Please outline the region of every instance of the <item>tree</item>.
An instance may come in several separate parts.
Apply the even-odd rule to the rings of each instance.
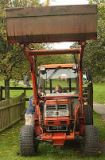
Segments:
[[[27,72],[29,66],[21,48],[19,46],[13,45],[10,46],[7,41],[6,36],[5,16],[5,8],[10,7],[24,7],[37,6],[38,4],[38,0],[5,0],[1,0],[0,3],[0,75],[4,78],[5,82],[5,86],[6,88],[5,93],[5,97],[8,98],[9,98],[9,82],[11,78],[15,78],[18,79],[22,78],[23,74]]]
[[[89,68],[91,70],[94,80],[99,81],[105,81],[105,5],[104,0],[90,0],[90,3],[96,3],[98,7],[98,15],[97,32],[97,41],[91,41],[87,42],[86,49],[85,47],[84,63],[84,68]]]
[[[12,7],[34,7],[39,5],[39,0],[9,0],[9,6]]]

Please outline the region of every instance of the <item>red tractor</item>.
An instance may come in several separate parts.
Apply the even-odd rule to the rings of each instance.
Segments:
[[[83,75],[82,62],[84,50],[86,44],[86,40],[92,39],[96,39],[96,5],[77,5],[75,6],[63,6],[51,7],[29,8],[23,8],[7,9],[7,31],[8,41],[11,43],[19,43],[23,48],[25,54],[29,61],[30,65],[32,78],[33,88],[33,95],[34,99],[33,103],[35,108],[34,117],[34,121],[33,125],[24,125],[21,130],[20,137],[20,151],[22,155],[26,156],[30,156],[35,154],[38,148],[39,141],[44,142],[46,141],[51,143],[55,146],[63,146],[66,141],[73,141],[77,139],[83,139],[84,147],[84,152],[87,154],[98,154],[98,137],[97,132],[93,125],[93,113],[92,104],[88,103],[85,106],[85,98],[83,92]],[[61,50],[34,50],[28,47],[30,43],[61,42],[63,41],[77,41],[80,47]],[[71,54],[74,56],[75,62],[74,64],[56,64],[42,65],[37,68],[37,56],[57,55],[58,54]],[[41,88],[41,95],[37,90]],[[58,88],[54,89],[55,85],[58,85]]]

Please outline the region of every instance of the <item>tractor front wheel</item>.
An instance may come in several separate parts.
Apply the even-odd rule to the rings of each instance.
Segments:
[[[35,155],[36,151],[38,146],[34,139],[35,138],[34,133],[34,129],[32,125],[25,125],[21,128],[20,135],[20,152],[22,156],[31,156]]]

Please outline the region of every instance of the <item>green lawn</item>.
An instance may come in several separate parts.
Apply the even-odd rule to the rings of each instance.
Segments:
[[[94,95],[93,93],[94,97],[94,101],[100,103],[105,104],[105,83],[96,83],[98,84],[94,84]]]
[[[13,128],[6,131],[0,135],[0,160],[58,160],[56,159],[63,160],[98,160],[105,160],[105,156],[103,155],[98,156],[100,157],[86,157],[82,156],[81,152],[80,151],[80,145],[77,145],[76,148],[73,144],[65,147],[66,148],[56,148],[51,145],[47,143],[41,143],[39,149],[39,151],[37,155],[33,157],[22,157],[16,153],[19,151],[19,134],[20,128],[23,122],[18,123],[20,124],[14,126]],[[105,122],[103,121],[102,121],[101,117],[95,113],[94,116],[95,126],[98,128],[100,137],[100,141],[105,141],[105,128],[104,130]]]
[[[22,94],[24,92],[22,91],[10,91],[10,96],[12,97],[16,97]],[[32,94],[32,90],[28,90],[27,92],[26,90],[26,96],[28,97],[32,96],[33,92]]]

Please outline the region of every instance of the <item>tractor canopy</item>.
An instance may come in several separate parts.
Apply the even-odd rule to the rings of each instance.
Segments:
[[[49,64],[47,65],[42,65],[40,66],[38,72],[39,70],[39,77],[38,84],[39,88],[41,87],[43,91],[44,94],[45,92],[46,97],[49,96],[67,96],[73,96],[75,93],[77,96],[79,88],[77,81],[78,81],[78,66],[74,64]]]
[[[68,6],[53,6],[47,7],[27,8],[14,8],[6,9],[6,15],[7,35],[8,39],[10,43],[24,43],[22,44],[28,43],[26,44],[33,43],[56,42],[67,41],[85,41],[91,39],[96,39],[97,35],[97,26],[96,22],[97,14],[97,6],[95,5],[72,5]]]
[[[77,77],[77,72],[76,72],[76,65],[74,64],[74,67],[73,64],[71,65],[72,67],[70,68],[70,65],[69,64],[63,65],[63,64],[53,64],[53,68],[51,67],[50,66],[52,66],[52,65],[47,65],[47,67],[49,66],[49,68],[46,68],[46,65],[42,65],[42,66],[40,66],[40,72],[42,68],[42,73],[40,74],[42,79],[42,78],[46,80],[47,77],[47,80],[52,80],[52,79],[70,79],[70,78],[76,78]],[[45,69],[45,72],[44,72],[44,69]]]

